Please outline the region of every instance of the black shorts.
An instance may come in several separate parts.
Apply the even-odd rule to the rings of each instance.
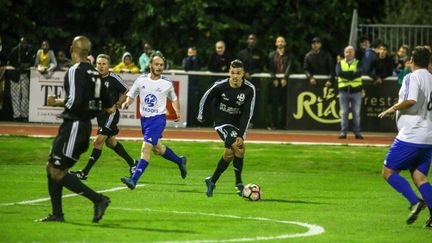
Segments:
[[[114,136],[118,134],[119,130],[117,126],[120,117],[120,113],[118,109],[117,108],[115,113],[108,113],[104,112],[97,116],[97,121],[99,128],[97,134],[101,134],[110,137]]]
[[[224,142],[224,146],[227,148],[231,148],[232,144],[235,142],[237,137],[241,137],[239,135],[239,129],[234,126],[230,125],[226,125],[224,126],[223,126],[216,128],[216,130],[219,136]]]
[[[90,120],[86,121],[80,121],[64,120],[59,129],[58,134],[54,140],[52,146],[48,161],[50,163],[55,167],[63,170],[71,168],[79,159],[80,155],[85,152],[86,152],[89,146],[89,138],[91,134],[91,130],[92,128]]]

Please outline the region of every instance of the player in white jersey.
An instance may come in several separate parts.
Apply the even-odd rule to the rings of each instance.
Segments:
[[[416,47],[413,52],[411,61],[412,69],[412,73],[407,75],[404,79],[402,86],[399,92],[399,102],[378,115],[381,118],[392,113],[396,112],[397,125],[399,132],[388,153],[384,162],[382,173],[387,182],[397,191],[403,195],[411,204],[411,211],[407,220],[407,224],[411,224],[415,222],[421,210],[427,206],[431,216],[424,227],[432,229],[432,187],[428,180],[428,174],[432,158],[432,74],[427,71],[431,54],[429,50],[424,47]],[[411,187],[408,181],[403,177],[398,174],[402,170],[409,170],[412,178],[423,199],[419,198]]]
[[[151,55],[149,65],[150,73],[139,76],[135,81],[127,96],[126,101],[122,104],[122,108],[127,109],[133,103],[135,98],[139,95],[140,99],[141,126],[144,139],[141,151],[141,158],[134,173],[130,178],[122,177],[121,181],[131,189],[134,189],[138,180],[141,176],[149,163],[150,157],[152,151],[177,164],[183,179],[187,177],[186,156],[179,157],[168,147],[162,144],[161,137],[166,125],[166,98],[170,99],[177,116],[176,122],[180,120],[180,107],[179,102],[175,93],[172,81],[161,75],[164,69],[165,59],[159,51]]]

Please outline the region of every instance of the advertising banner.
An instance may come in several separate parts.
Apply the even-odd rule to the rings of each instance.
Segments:
[[[56,95],[61,98],[65,98],[65,93],[63,89],[63,84],[65,72],[54,72],[50,77],[42,75],[36,70],[32,68],[31,73],[30,87],[29,120],[31,122],[38,122],[61,123],[61,119],[57,118],[64,108],[60,107],[53,107],[47,106],[47,99],[48,95]],[[175,117],[171,102],[167,101],[167,127],[186,127],[187,113],[188,81],[188,75],[165,75],[173,81],[175,90],[180,102],[181,112],[181,119],[178,123],[173,121]],[[139,100],[138,96],[133,105],[132,105],[126,110],[121,110],[119,125],[140,127]],[[130,88],[135,80],[140,75],[141,74],[120,74],[120,75]],[[93,119],[93,123],[95,124],[95,119]]]
[[[331,87],[329,88],[321,86],[311,86],[306,79],[290,79],[288,83],[288,96],[287,129],[294,130],[330,130],[339,131],[341,118],[338,97],[337,88]],[[396,131],[396,127],[394,119],[390,117],[379,119],[377,115],[397,102],[398,98],[398,92],[400,87],[395,80],[386,80],[380,85],[374,85],[366,80],[364,84],[361,112],[361,126],[363,131],[388,132]],[[350,112],[350,121],[352,116]]]

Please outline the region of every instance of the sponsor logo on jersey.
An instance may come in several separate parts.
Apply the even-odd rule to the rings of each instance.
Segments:
[[[227,98],[225,93],[222,93],[221,95],[223,100],[227,101],[230,99]]]
[[[148,94],[147,96],[146,94],[145,100],[144,98],[145,104],[149,107],[153,107],[155,106],[157,102],[157,98],[156,96],[152,94]]]

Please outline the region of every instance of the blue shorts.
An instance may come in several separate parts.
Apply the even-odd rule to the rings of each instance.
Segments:
[[[165,128],[166,124],[166,116],[164,115],[156,115],[158,116],[148,117],[141,117],[141,123],[142,133],[144,138],[144,142],[147,142],[153,144],[151,145],[155,145],[157,144],[159,139],[162,138],[162,134]]]
[[[431,164],[432,154],[432,145],[421,145],[404,142],[397,139],[395,139],[389,150],[384,162],[384,166],[390,169],[398,171],[403,170],[410,170],[417,169],[425,175],[427,175]]]

